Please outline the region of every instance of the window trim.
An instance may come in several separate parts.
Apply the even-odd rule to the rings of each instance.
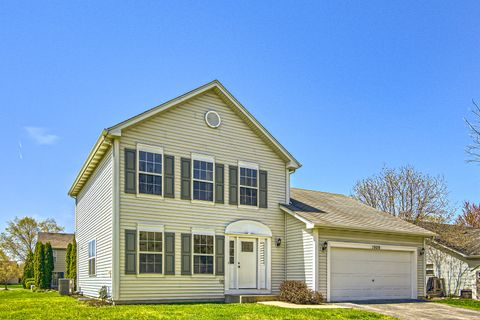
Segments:
[[[54,265],[57,263],[57,251],[56,249],[52,249],[52,254]]]
[[[155,225],[137,224],[137,228],[136,239],[137,237],[136,246],[137,244],[136,253],[136,258],[137,262],[136,269],[136,275],[139,277],[160,277],[164,276],[165,268],[165,236],[164,225]],[[140,231],[149,232],[153,232],[162,233],[162,253],[152,253],[155,254],[162,254],[162,273],[140,273],[140,253],[150,253],[147,251],[140,251]]]
[[[191,264],[192,276],[209,277],[216,277],[216,265],[215,261],[216,251],[216,242],[215,231],[213,230],[198,228],[192,228],[191,237],[191,249],[192,247],[191,254],[192,258],[191,259]],[[201,254],[195,253],[195,235],[199,235],[212,236],[213,238],[213,254]],[[194,262],[194,256],[213,256],[213,268],[212,273],[195,273]]]
[[[238,162],[238,173],[237,175],[238,191],[237,195],[238,199],[238,207],[243,208],[249,208],[258,209],[259,207],[259,175],[260,169],[258,164],[249,162],[239,161]],[[241,185],[241,168],[252,169],[257,171],[257,180],[256,187]],[[257,190],[257,199],[256,204],[255,206],[251,205],[249,205],[241,204],[241,195],[240,197],[242,187],[247,188],[253,189]]]
[[[151,197],[156,199],[163,198],[164,196],[164,151],[163,147],[159,146],[137,143],[136,146],[136,178],[135,176],[136,182],[136,195],[140,197]],[[140,171],[139,167],[140,159],[140,151],[153,153],[161,155],[162,163],[162,167],[161,174],[148,172]],[[140,173],[149,175],[160,176],[162,185],[161,189],[161,194],[156,194],[140,193],[139,188],[140,190]]]
[[[215,204],[215,177],[216,179],[215,172],[215,159],[213,156],[205,155],[206,154],[191,153],[191,202],[194,203]],[[213,172],[212,181],[197,179],[194,178],[194,162],[195,160],[199,161],[208,162],[212,163],[213,167]],[[202,182],[211,183],[212,185],[212,201],[206,200],[194,199],[194,181],[198,181]]]
[[[96,277],[97,273],[97,258],[96,260],[97,254],[97,247],[96,238],[93,239],[87,242],[87,251],[88,265],[88,269],[87,269],[89,278],[90,277]],[[94,242],[95,255],[91,257],[90,254],[90,243],[91,243]],[[90,273],[90,262],[93,258],[94,260],[95,271],[94,273]]]

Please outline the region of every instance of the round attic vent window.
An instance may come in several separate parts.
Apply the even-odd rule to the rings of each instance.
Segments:
[[[205,115],[205,120],[208,126],[212,128],[217,128],[219,127],[221,123],[221,119],[218,113],[214,111],[208,111]]]

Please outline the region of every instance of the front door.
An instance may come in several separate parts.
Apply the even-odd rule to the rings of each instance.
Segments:
[[[257,288],[257,260],[256,239],[238,238],[239,242],[238,265],[238,285],[239,289],[246,289]]]

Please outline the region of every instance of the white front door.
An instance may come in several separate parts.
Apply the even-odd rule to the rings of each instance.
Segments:
[[[239,248],[237,265],[238,267],[238,289],[246,289],[257,288],[257,240],[248,238],[238,238],[239,243],[238,248]]]

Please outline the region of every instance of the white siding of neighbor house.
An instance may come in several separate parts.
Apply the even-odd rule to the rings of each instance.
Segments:
[[[77,266],[78,288],[87,296],[98,297],[99,289],[103,286],[107,286],[110,293],[112,282],[111,278],[112,264],[112,240],[113,188],[113,164],[112,149],[109,150],[77,197],[76,206],[76,229],[77,251]],[[92,240],[96,240],[96,276],[89,276],[88,271],[88,242]]]
[[[53,249],[56,253],[56,261],[54,264],[54,268],[53,272],[65,272],[66,270],[66,250],[64,249]]]
[[[468,266],[468,264],[445,252],[431,246],[428,246],[426,253],[427,264],[433,264],[434,276],[445,279],[445,287],[447,295],[452,295],[459,296],[461,290],[466,289],[472,290],[472,296],[475,300],[480,298],[480,292],[477,292],[477,270]],[[427,279],[432,276],[431,275],[426,277]]]
[[[314,234],[312,229],[307,230],[304,222],[302,222],[288,214],[286,214],[286,232],[287,236],[285,242],[287,250],[287,280],[298,280],[306,282],[309,288],[314,289],[315,287],[315,278],[314,274],[315,270],[314,265],[315,247]]]
[[[285,162],[213,91],[209,91],[195,98],[123,131],[120,140],[120,244],[120,255],[119,259],[120,271],[119,300],[158,300],[183,299],[196,300],[224,298],[224,277],[212,275],[181,275],[181,233],[191,233],[191,227],[211,229],[218,235],[224,234],[225,227],[232,222],[242,219],[256,220],[270,227],[274,239],[285,235],[284,216],[279,207],[279,203],[285,203],[286,183]],[[124,148],[136,148],[137,143],[157,145],[163,147],[165,154],[175,156],[175,199],[164,199],[138,196],[124,193]],[[164,225],[165,232],[175,232],[175,275],[153,276],[125,274],[125,229],[137,229],[137,223],[153,225]],[[191,153],[200,153],[215,157],[215,162],[225,164],[225,204],[194,202],[180,199],[180,157],[191,157]],[[256,208],[244,208],[228,204],[228,186],[229,182],[228,165],[237,165],[238,160],[257,163],[261,170],[268,170],[268,209]],[[272,244],[272,291],[276,293],[285,276],[284,245],[277,247]],[[217,129],[211,129],[205,124],[204,115],[209,110],[216,110],[222,118],[222,125]]]
[[[344,231],[328,229],[319,229],[319,238],[318,242],[320,247],[325,241],[335,241],[359,243],[378,244],[388,245],[409,246],[420,248],[423,248],[423,238],[419,237],[398,235],[350,231]],[[327,251],[318,250],[319,262],[319,279],[318,281],[319,291],[325,298],[327,295]],[[424,273],[425,269],[425,255],[417,255],[417,291],[418,297],[424,297],[425,279]]]

